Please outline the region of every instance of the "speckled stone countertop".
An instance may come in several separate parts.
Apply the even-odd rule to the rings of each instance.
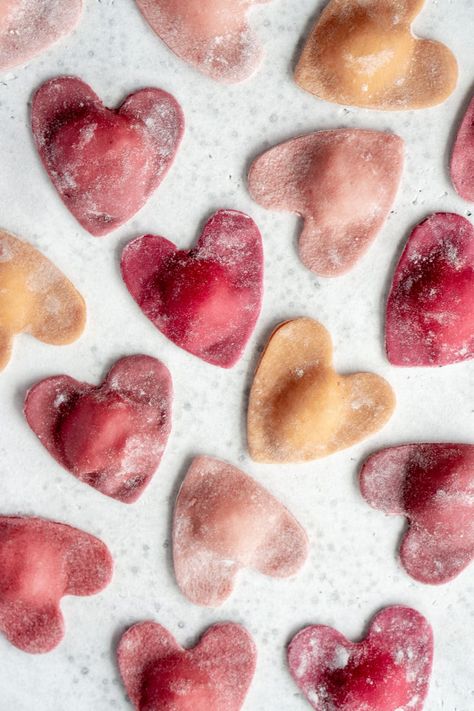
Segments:
[[[258,669],[244,708],[249,711],[297,711],[309,708],[285,668],[285,644],[306,623],[329,623],[351,638],[360,637],[373,613],[390,603],[411,605],[430,618],[435,634],[435,663],[426,711],[469,711],[473,710],[474,565],[446,586],[428,587],[414,582],[399,566],[395,554],[404,521],[373,510],[361,499],[355,478],[363,457],[382,446],[421,440],[474,441],[474,361],[437,370],[391,368],[383,352],[383,306],[394,266],[411,227],[433,211],[453,211],[470,216],[469,206],[452,191],[447,171],[448,149],[474,83],[473,0],[429,0],[414,26],[419,35],[445,40],[461,63],[459,87],[443,106],[422,112],[390,113],[348,109],[320,101],[296,87],[291,72],[302,39],[325,0],[276,0],[253,11],[250,19],[267,49],[262,71],[244,85],[218,86],[176,58],[149,29],[132,0],[87,0],[79,29],[46,54],[0,78],[0,225],[36,245],[73,280],[88,302],[88,330],[76,344],[61,348],[48,347],[26,336],[17,338],[12,362],[0,377],[0,472],[3,513],[35,514],[70,523],[104,539],[116,562],[115,580],[102,594],[92,598],[65,598],[62,605],[68,629],[63,643],[52,653],[36,657],[20,652],[0,636],[0,709],[22,711],[100,711],[129,708],[113,654],[123,628],[136,621],[153,618],[169,628],[182,644],[192,644],[208,625],[221,620],[242,621],[254,637],[259,649]],[[183,106],[187,122],[185,140],[169,176],[145,207],[131,222],[102,240],[84,233],[58,198],[35,153],[29,126],[29,104],[33,91],[48,77],[75,73],[91,85],[109,107],[115,105],[136,88],[155,85],[173,93]],[[244,181],[250,161],[265,147],[303,132],[332,127],[356,127],[395,131],[407,141],[407,158],[402,187],[389,221],[368,253],[350,274],[332,281],[316,278],[299,262],[294,244],[301,225],[295,216],[268,212],[251,201]],[[214,368],[176,348],[140,314],[120,279],[118,262],[122,247],[132,238],[147,231],[162,234],[185,248],[194,241],[205,218],[220,207],[245,210],[257,221],[264,238],[266,275],[263,313],[243,359],[231,372]],[[103,496],[76,480],[55,463],[25,424],[21,406],[26,388],[41,378],[60,373],[97,383],[118,356],[144,352],[162,359],[172,371],[175,390],[173,433],[159,470],[140,502],[128,507]],[[246,450],[244,423],[246,398],[259,351],[278,321],[306,314],[323,322],[333,335],[336,367],[342,371],[372,370],[387,378],[396,390],[399,405],[391,422],[371,440],[323,460],[302,465],[274,466],[252,464]],[[285,503],[308,531],[312,554],[302,573],[292,580],[277,581],[249,571],[241,574],[233,597],[219,610],[202,609],[187,602],[176,587],[171,561],[170,522],[175,495],[192,456],[201,453],[221,457],[247,471]]]

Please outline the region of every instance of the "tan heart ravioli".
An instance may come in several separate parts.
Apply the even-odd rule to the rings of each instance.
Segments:
[[[251,458],[259,462],[298,462],[321,458],[351,446],[379,430],[391,418],[395,405],[395,396],[391,386],[382,378],[372,373],[358,373],[345,376],[338,374],[332,366],[332,344],[329,332],[319,323],[309,318],[300,318],[281,324],[272,334],[258,365],[251,391],[248,412],[248,441]]]
[[[69,344],[77,339],[84,329],[86,317],[86,309],[84,300],[71,283],[54,265],[35,248],[6,232],[0,230],[0,370],[5,367],[11,356],[12,342],[15,335],[24,332],[29,333],[42,342],[55,345]]]
[[[367,108],[396,111],[427,108],[441,103],[455,90],[458,74],[457,62],[451,51],[444,45],[436,41],[416,38],[411,31],[411,24],[424,5],[423,0],[331,0],[317,22],[304,48],[295,72],[296,83],[314,95],[331,102]]]

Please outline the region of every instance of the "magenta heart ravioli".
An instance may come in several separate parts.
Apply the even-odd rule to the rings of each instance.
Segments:
[[[63,37],[71,33],[78,23],[82,12],[82,0],[1,0],[0,9],[0,72],[4,71],[27,62]]]
[[[421,711],[428,691],[433,655],[433,640],[431,627],[425,618],[415,610],[400,606],[394,606],[385,609],[376,615],[371,622],[367,636],[359,643],[352,643],[336,630],[328,626],[318,625],[305,628],[292,639],[288,650],[288,661],[291,674],[313,708],[318,711]]]
[[[256,660],[256,650],[252,638],[241,625],[230,623],[220,623],[209,628],[195,647],[188,650],[183,649],[165,628],[155,622],[144,622],[135,625],[125,632],[120,641],[117,653],[120,672],[131,701],[137,711],[240,711],[255,672]]]
[[[172,381],[169,371],[160,361],[148,356],[137,355],[123,358],[116,363],[100,387],[80,382],[66,375],[47,378],[29,389],[25,402],[25,415],[29,425],[52,456],[65,468],[81,480],[106,495],[126,503],[132,503],[139,498],[150,481],[160,462],[171,428]]]
[[[455,142],[451,159],[451,175],[453,184],[459,195],[467,201],[474,202],[474,97],[473,97],[461,124]]]
[[[12,644],[26,652],[33,653],[45,653],[56,647],[64,636],[64,623],[59,604],[64,595],[88,596],[97,593],[107,586],[112,577],[113,563],[110,553],[102,541],[82,531],[63,524],[30,517],[0,516],[0,628]]]
[[[42,162],[65,205],[85,229],[95,236],[102,236],[115,229],[127,221],[142,207],[164,178],[174,159],[184,132],[184,118],[180,106],[171,95],[159,89],[147,88],[131,94],[117,110],[107,109],[90,87],[78,78],[60,77],[44,83],[35,94],[32,106],[32,129]]]
[[[446,583],[462,572],[474,558],[474,445],[462,444],[435,444],[406,445],[385,449],[373,455],[365,462],[360,475],[361,493],[371,506],[388,514],[403,515],[408,518],[409,526],[401,544],[400,559],[408,574],[420,582],[431,584]]]
[[[260,312],[263,287],[263,252],[260,232],[251,218],[239,211],[221,210],[214,214],[207,223],[195,247],[189,250],[178,250],[175,245],[163,237],[151,235],[141,236],[127,245],[122,254],[121,266],[123,278],[129,291],[144,313],[160,331],[181,348],[212,364],[226,368],[232,367],[240,357],[254,328]]]
[[[386,325],[386,348],[389,361],[397,366],[442,366],[474,358],[474,228],[468,220],[456,214],[446,213],[437,213],[428,218],[415,228],[410,237],[396,269],[387,304]]]

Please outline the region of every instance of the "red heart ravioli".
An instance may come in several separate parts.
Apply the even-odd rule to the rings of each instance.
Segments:
[[[0,7],[0,72],[25,63],[74,30],[79,21],[82,10],[82,0],[67,0],[67,2],[55,0],[44,0],[33,2],[29,0],[2,0]]]
[[[457,214],[437,213],[428,218],[415,228],[410,237],[396,269],[388,300],[386,320],[386,346],[389,362],[399,366],[441,366],[470,359],[474,356],[474,230],[470,222]]]
[[[474,445],[460,444],[416,444],[388,448],[370,456],[361,470],[360,479],[361,492],[370,505],[389,514],[405,515],[409,521],[409,528],[403,539],[400,550],[401,561],[408,574],[420,582],[431,584],[441,584],[449,581],[461,573],[474,558]]]
[[[32,129],[41,159],[62,200],[84,229],[96,236],[102,236],[122,225],[140,210],[164,178],[173,161],[184,132],[184,118],[180,106],[170,94],[156,88],[146,88],[131,94],[117,110],[108,110],[89,86],[76,77],[60,77],[44,83],[34,96],[32,107]]]
[[[267,0],[205,0],[137,0],[137,5],[154,31],[177,56],[216,80],[230,83],[242,81],[254,73],[262,60],[263,53],[257,37],[251,30],[246,19],[247,12],[253,5],[270,2]]]
[[[263,252],[260,232],[251,218],[240,212],[221,209],[209,219],[195,247],[189,250],[178,250],[175,245],[163,237],[151,235],[141,236],[127,245],[122,254],[121,266],[123,278],[129,291],[144,313],[160,331],[181,348],[212,364],[227,368],[232,367],[240,357],[254,328],[260,312],[263,288]]]
[[[255,200],[265,208],[293,212],[302,216],[304,225],[299,244],[300,257],[307,268],[321,276],[338,276],[350,270],[366,251],[380,230],[395,199],[402,173],[404,145],[402,139],[395,135],[355,129],[339,129],[318,132],[292,139],[268,150],[254,162],[249,173],[249,190]]]
[[[451,160],[451,175],[454,186],[459,195],[468,201],[474,202],[474,97],[473,97],[462,122],[456,139]]]
[[[359,643],[352,643],[331,627],[320,625],[307,627],[295,636],[289,646],[288,659],[291,674],[313,708],[318,711],[421,711],[428,691],[433,655],[433,640],[431,626],[421,614],[407,607],[395,606],[385,609],[376,615],[371,622],[367,636]]]
[[[232,623],[217,624],[209,628],[195,647],[188,650],[183,649],[165,628],[155,622],[143,622],[130,628],[121,638],[117,653],[120,672],[130,699],[137,711],[239,711],[242,707],[255,671],[256,661],[256,650],[252,638],[242,626]]]
[[[9,516],[0,516],[0,628],[12,644],[26,652],[33,653],[45,653],[57,646],[64,636],[64,623],[59,604],[64,595],[88,596],[99,592],[108,585],[112,577],[113,563],[110,553],[102,541],[82,531],[63,524],[37,518]]]
[[[25,402],[25,415],[29,425],[52,456],[65,468],[79,479],[106,495],[126,503],[132,503],[139,498],[150,481],[160,462],[171,428],[172,381],[169,371],[159,360],[143,355],[124,357],[114,365],[101,385],[95,386],[80,382],[66,375],[47,378],[29,389]]]
[[[264,488],[238,469],[214,458],[202,456],[194,459],[179,492],[175,508],[173,530],[173,550],[175,571],[179,587],[187,598],[196,604],[214,606],[222,604],[232,592],[236,575],[241,567],[249,567],[272,577],[286,578],[298,572],[308,556],[308,541],[305,532],[288,510]]]

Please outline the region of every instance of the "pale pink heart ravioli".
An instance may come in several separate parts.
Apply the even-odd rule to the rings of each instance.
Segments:
[[[396,196],[402,173],[404,148],[403,140],[395,135],[355,129],[339,129],[327,131],[320,131],[293,139],[272,148],[256,159],[249,172],[249,189],[253,198],[266,209],[295,212],[303,218],[304,224],[299,243],[300,257],[307,268],[322,276],[337,276],[350,270],[366,251],[383,225]]]
[[[456,139],[451,160],[451,175],[454,186],[459,195],[468,201],[474,202],[474,97],[473,97],[462,122]]]
[[[117,110],[107,109],[88,85],[75,77],[59,77],[43,84],[32,99],[32,126],[37,148],[45,168],[66,206],[85,229],[95,236],[102,236],[122,225],[140,209],[160,184],[171,166],[181,141],[184,129],[184,118],[180,106],[171,95],[159,89],[145,88],[130,95]]]
[[[80,19],[82,8],[82,0],[1,0],[0,11],[0,72],[25,63],[74,30]]]
[[[232,623],[217,624],[209,628],[194,648],[185,651],[165,628],[155,622],[143,622],[131,627],[121,638],[117,653],[120,672],[129,697],[136,711],[240,711],[255,672],[256,660],[256,650],[252,638],[242,626]]]
[[[236,575],[241,568],[248,567],[272,577],[285,578],[297,573],[308,556],[308,539],[303,529],[285,507],[267,491],[239,469],[217,459],[202,456],[194,459],[179,492],[175,508],[173,530],[173,551],[175,571],[179,587],[188,599],[199,605],[216,606],[222,604],[232,592]]]
[[[469,221],[459,215],[447,213],[438,213],[429,217],[413,230],[396,269],[387,303],[386,326],[386,348],[389,361],[397,366],[442,366],[470,359],[474,356],[474,228]]]
[[[267,0],[183,0],[137,0],[137,5],[152,28],[176,55],[212,78],[219,81],[231,83],[242,81],[252,75],[262,61],[263,51],[256,36],[249,27],[246,16],[252,6],[271,1]]]
[[[25,402],[25,415],[29,425],[52,456],[65,468],[79,479],[106,495],[126,503],[132,503],[139,498],[150,481],[160,462],[171,428],[172,381],[169,371],[161,362],[149,356],[138,355],[123,358],[116,363],[100,386],[93,386],[64,375],[47,378],[29,389]]]
[[[1,516],[0,521],[0,628],[12,644],[26,652],[33,653],[45,653],[57,646],[64,636],[64,622],[60,607],[60,600],[65,595],[88,596],[99,592],[107,586],[111,579],[113,566],[112,558],[105,544],[98,539],[82,531],[63,524],[31,517]]]
[[[291,674],[313,708],[317,711],[422,711],[428,690],[433,658],[433,639],[431,627],[425,618],[415,610],[400,605],[384,609],[374,617],[364,640],[358,643],[352,643],[336,630],[328,626],[316,625],[305,628],[292,639],[288,651],[288,661]]]
[[[446,583],[462,572],[474,558],[474,445],[460,444],[415,444],[388,448],[368,458],[361,471],[360,478],[361,493],[370,505],[389,514],[405,515],[409,521],[409,527],[403,539],[400,550],[401,561],[408,574],[420,582],[431,584]]]
[[[227,368],[232,367],[240,357],[254,328],[260,312],[263,289],[263,252],[260,232],[251,218],[237,211],[220,210],[209,219],[195,247],[189,250],[178,250],[175,245],[163,237],[151,235],[139,237],[127,245],[122,254],[121,266],[123,278],[129,291],[144,313],[160,331],[181,348],[212,364]]]

